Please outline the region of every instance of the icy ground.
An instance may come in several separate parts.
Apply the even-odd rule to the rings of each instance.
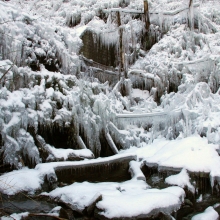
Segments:
[[[205,204],[205,198],[219,196],[220,176],[220,92],[219,88],[220,78],[220,3],[216,0],[206,0],[194,1],[193,7],[188,8],[189,2],[176,0],[149,0],[151,27],[146,31],[143,17],[137,13],[143,13],[143,0],[89,0],[85,1],[69,0],[32,0],[26,1],[12,0],[0,2],[0,158],[0,190],[2,194],[14,196],[24,193],[34,197],[39,196],[57,203],[61,202],[83,215],[93,215],[100,219],[105,218],[151,218],[165,216],[171,219],[182,219],[178,213],[184,208],[190,211],[192,219],[218,219],[219,211],[214,199],[210,204]],[[103,72],[102,81],[94,77],[91,70],[82,59],[80,55],[83,44],[82,36],[89,30],[98,38],[93,43],[101,42],[101,47],[119,46],[119,33],[115,10],[120,7],[123,34],[123,46],[125,54],[125,68],[128,74],[128,79],[118,78],[118,82],[106,80]],[[87,182],[86,175],[84,181],[52,188],[44,187],[51,178],[57,182],[55,168],[63,166],[82,166],[97,163],[105,164],[114,159],[120,159],[126,156],[133,156],[137,158],[129,163],[130,180],[119,182]],[[20,219],[31,214],[27,212],[2,214],[0,209],[0,215],[6,218]],[[145,43],[147,33],[156,42],[148,49]],[[57,207],[48,214],[59,215],[61,208]],[[135,57],[135,62],[129,64],[128,57]],[[193,209],[197,203],[202,204],[200,209]]]

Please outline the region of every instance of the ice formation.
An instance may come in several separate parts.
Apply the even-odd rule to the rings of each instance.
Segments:
[[[87,216],[95,215],[98,219],[152,217],[175,217],[187,203],[187,199],[203,203],[206,193],[219,194],[220,178],[220,161],[219,157],[220,133],[220,91],[219,87],[220,77],[220,23],[219,2],[206,0],[183,1],[171,0],[99,0],[79,1],[75,0],[29,1],[11,0],[0,2],[1,15],[0,22],[0,173],[0,192],[9,195],[17,195],[20,191],[35,195],[40,191],[42,197],[67,204],[73,210]],[[196,215],[192,219],[218,218],[215,208],[202,206],[204,213]],[[114,173],[118,182],[95,182],[100,174],[106,174],[106,180]],[[13,214],[15,219],[24,214]],[[84,177],[87,172],[90,182]],[[147,2],[149,10],[145,11]],[[71,177],[66,181],[66,175]]]

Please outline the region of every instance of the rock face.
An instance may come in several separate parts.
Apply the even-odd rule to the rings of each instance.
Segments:
[[[69,166],[60,166],[55,168],[55,172],[57,176],[59,182],[67,183],[69,184],[75,182],[82,182],[86,180],[90,182],[95,182],[124,181],[130,179],[130,176],[128,171],[129,167],[129,162],[136,159],[136,157],[131,155],[123,156],[123,155],[120,157],[109,157],[108,160],[104,159],[99,161],[94,160],[88,163],[83,162],[75,165],[74,164]]]
[[[102,38],[96,33],[92,32],[92,30],[88,30],[84,32],[82,37],[83,45],[81,52],[86,58],[91,59],[96,62],[102,64],[106,66],[110,66],[115,67],[118,65],[117,56],[117,44],[111,44],[109,45],[102,42]],[[117,31],[116,31],[113,33],[117,36],[118,35]],[[108,34],[107,32],[106,35]]]

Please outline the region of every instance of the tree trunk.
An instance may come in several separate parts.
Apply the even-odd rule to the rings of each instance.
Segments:
[[[117,20],[119,32],[119,77],[121,77],[121,72],[125,71],[124,70],[124,58],[123,43],[123,28],[121,26],[120,12],[118,10],[117,12]]]
[[[148,4],[148,0],[144,0],[144,9],[145,23],[146,30],[148,31],[150,26],[149,10]]]
[[[193,4],[193,0],[189,0],[189,26],[190,30],[193,30],[194,28],[194,14],[193,9],[194,11]]]

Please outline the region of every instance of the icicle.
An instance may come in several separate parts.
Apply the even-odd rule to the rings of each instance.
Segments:
[[[201,7],[202,3],[203,2],[199,1],[199,9],[197,13],[198,15],[197,14],[198,20],[198,28],[200,34],[201,32]]]
[[[163,27],[164,17],[162,9],[162,7],[159,12],[159,24],[162,34],[163,32]]]
[[[107,29],[111,29],[112,21],[112,17],[111,10],[110,12],[107,19]]]

